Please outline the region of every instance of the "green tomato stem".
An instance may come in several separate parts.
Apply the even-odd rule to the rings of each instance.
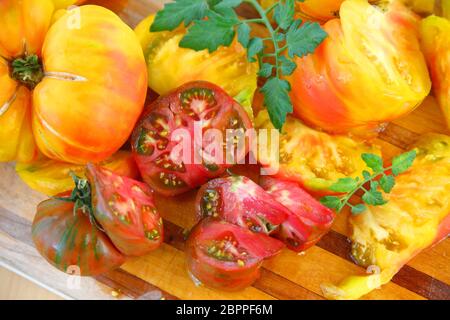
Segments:
[[[30,55],[18,58],[17,58],[11,62],[10,66],[11,74],[12,78],[16,80],[30,89],[34,89],[37,85],[37,84],[41,82],[44,77],[44,73],[41,61],[40,60],[37,55]]]

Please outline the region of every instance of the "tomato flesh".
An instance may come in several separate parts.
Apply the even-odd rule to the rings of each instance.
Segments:
[[[201,221],[191,232],[187,244],[188,270],[193,278],[210,287],[230,291],[234,291],[241,290],[250,285],[258,278],[260,274],[259,269],[264,259],[271,257],[279,253],[284,246],[282,242],[262,234],[256,234],[244,228],[222,221],[207,218]]]
[[[32,228],[32,237],[36,247],[39,252],[47,261],[60,270],[64,272],[72,272],[82,276],[95,276],[109,271],[118,267],[125,262],[125,258],[122,253],[118,251],[106,234],[99,230],[90,220],[86,214],[79,210],[74,214],[74,203],[54,199],[50,199],[39,204],[37,208],[37,213],[33,221]],[[70,196],[70,192],[58,196],[62,197]]]
[[[257,184],[247,177],[239,176],[230,176],[230,177],[214,179],[209,182],[200,189],[197,195],[196,204],[197,218],[200,220],[207,217],[221,219],[248,229],[254,232],[269,234],[275,232],[278,228],[287,218],[289,214],[289,210],[279,203],[269,194]]]
[[[184,85],[167,95],[159,98],[144,113],[134,131],[132,138],[132,147],[136,160],[144,181],[161,194],[171,196],[180,194],[206,183],[209,179],[220,176],[232,164],[227,164],[224,157],[220,157],[219,151],[207,149],[214,141],[208,139],[204,133],[211,129],[218,129],[222,134],[222,138],[226,139],[226,129],[243,130],[253,127],[251,121],[242,107],[237,103],[220,88],[213,84],[202,81],[196,81]],[[233,154],[235,162],[243,159],[249,150],[245,147],[245,153]],[[189,141],[184,144],[184,136],[178,136],[180,132],[189,134]],[[195,136],[196,122],[198,122],[200,137]],[[187,147],[177,153],[178,149],[173,150],[181,144]],[[220,142],[224,156],[226,140]],[[176,129],[184,129],[182,132]]]
[[[280,203],[289,209],[290,213],[286,222],[282,223],[276,236],[285,242],[288,248],[295,251],[300,252],[305,250],[317,243],[324,234],[330,229],[335,217],[335,213],[331,210],[323,205],[304,190],[296,182],[285,181],[270,177],[265,177],[261,179],[261,186]]]
[[[105,230],[111,240],[118,249],[124,254],[128,256],[138,256],[143,255],[159,247],[163,240],[163,225],[162,220],[154,204],[152,190],[145,184],[129,178],[120,176],[105,168],[89,164],[87,165],[87,176],[90,182],[92,191],[92,203],[96,219]]]

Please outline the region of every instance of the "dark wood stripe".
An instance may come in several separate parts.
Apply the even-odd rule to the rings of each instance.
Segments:
[[[445,283],[426,274],[406,264],[394,277],[391,281],[430,300],[450,300],[450,286]],[[353,262],[353,261],[350,255],[351,249],[351,244],[347,237],[332,230],[324,236],[317,245],[321,248],[349,261]]]
[[[405,150],[409,148],[412,144],[416,142],[420,136],[420,135],[409,130],[394,123],[390,123],[384,131],[380,133],[379,137],[380,139],[400,148]]]
[[[118,292],[137,300],[178,300],[178,298],[143,280],[129,273],[122,269],[118,269],[96,277],[96,280],[112,288]]]

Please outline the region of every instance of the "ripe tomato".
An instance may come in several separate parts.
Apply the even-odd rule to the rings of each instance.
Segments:
[[[211,219],[203,219],[191,232],[187,244],[187,260],[189,273],[193,277],[194,281],[200,282],[210,287],[230,291],[234,291],[241,290],[250,285],[259,278],[260,273],[259,269],[264,259],[271,257],[279,253],[283,247],[283,243],[279,241],[262,234],[257,234],[246,229],[223,221],[219,221]]]
[[[3,0],[0,5],[0,117],[0,161],[30,161],[36,158],[37,153],[35,142],[44,155],[55,160],[79,164],[102,161],[112,155],[126,142],[143,108],[147,89],[147,75],[144,56],[133,31],[112,12],[102,7],[90,5],[66,12],[50,26],[54,7],[51,0],[28,1]]]
[[[182,193],[205,183],[209,179],[221,175],[230,165],[225,163],[225,156],[214,159],[199,159],[196,164],[195,157],[202,151],[209,155],[214,156],[211,152],[206,152],[210,142],[203,134],[210,129],[218,129],[226,139],[225,129],[244,130],[252,127],[249,117],[239,104],[238,104],[221,89],[212,83],[198,81],[186,84],[166,96],[161,97],[152,104],[143,115],[133,133],[132,140],[132,148],[143,179],[154,189],[159,193],[170,196]],[[191,148],[182,152],[189,152],[189,162],[179,158],[179,153],[175,154],[177,162],[173,160],[172,150],[180,144],[174,135],[180,132],[176,129],[181,129],[190,136],[186,146]],[[201,137],[196,137],[204,142],[203,150],[199,146],[194,133],[194,122],[202,120],[200,131]],[[246,156],[242,152],[238,156],[235,152],[236,162]],[[226,156],[225,141],[221,140],[220,145],[224,144],[222,153]]]
[[[67,202],[55,199],[50,199],[39,204],[37,208],[37,212],[32,225],[32,237],[38,251],[48,262],[63,272],[76,271],[70,267],[78,267],[81,276],[95,276],[117,268],[125,262],[125,258],[116,248],[112,243],[106,234],[99,230],[96,226],[92,224],[88,216],[80,209],[74,213],[74,203]],[[70,195],[70,193],[60,195],[61,197]]]
[[[88,164],[86,174],[90,183],[92,195],[92,204],[94,216],[119,251],[128,256],[138,256],[143,255],[159,247],[163,240],[163,224],[158,212],[155,207],[153,199],[152,190],[145,184],[129,178],[118,175],[107,169],[90,164]]]
[[[379,275],[365,276],[352,276],[342,282],[338,288],[332,285],[324,287],[326,293],[329,298],[340,299],[356,299],[385,283],[389,282],[402,266],[424,249],[448,237],[450,230],[450,136],[435,134],[426,134],[413,146],[417,153],[417,157],[410,169],[396,178],[396,183],[390,194],[385,195],[388,203],[382,206],[369,206],[367,210],[361,214],[349,218],[352,229],[352,256],[359,265],[366,267],[372,265],[378,266],[381,271]]]
[[[297,119],[289,116],[283,128],[284,132],[280,135],[279,160],[276,154],[270,156],[265,153],[259,155],[259,161],[264,165],[274,168],[279,167],[276,177],[297,182],[308,191],[321,195],[330,193],[329,187],[339,179],[350,176],[357,177],[367,167],[361,157],[363,153],[381,154],[379,146],[371,146],[353,139],[347,136],[330,135],[326,133],[314,130],[306,126]],[[258,115],[254,123],[257,128],[273,129],[267,111],[263,110]],[[269,149],[272,142],[268,139]]]
[[[271,177],[263,177],[261,180],[261,186],[279,202],[289,210],[288,220],[282,223],[276,237],[280,239],[286,244],[289,249],[299,252],[304,251],[318,242],[323,235],[330,229],[336,214],[331,210],[323,205],[300,187],[298,183],[276,179]]]
[[[179,43],[186,32],[185,27],[180,27],[173,31],[149,32],[155,16],[151,15],[140,23],[135,30],[142,47],[148,67],[148,83],[150,88],[161,95],[165,95],[186,83],[192,81],[206,81],[216,84],[242,105],[252,117],[251,104],[253,95],[257,88],[258,64],[248,62],[246,51],[236,39],[230,47],[221,47],[216,51],[210,54],[207,50],[197,51],[179,47]]]
[[[51,196],[73,189],[73,180],[70,176],[70,172],[74,172],[77,176],[84,177],[85,171],[85,167],[80,165],[76,165],[48,159],[44,159],[29,163],[16,163],[16,171],[23,181],[31,188],[37,191],[45,194]],[[135,162],[131,152],[123,151],[119,151],[111,157],[106,160],[101,162],[99,165],[108,169],[121,176],[125,176],[134,179],[139,178],[139,173]]]
[[[72,5],[79,5],[87,1],[85,0],[52,0],[55,6],[55,9],[63,9],[67,8]]]
[[[296,18],[311,20],[322,21],[326,21],[338,17],[340,5],[345,1],[343,0],[306,0],[301,2],[295,2],[295,8]],[[264,8],[268,8],[279,0],[259,0]]]
[[[258,185],[247,177],[239,176],[232,176],[224,178],[220,178],[210,181],[201,188],[197,194],[196,203],[197,218],[200,220],[207,217],[224,220],[255,232],[260,233],[270,234],[278,229],[279,225],[285,221],[290,213],[285,207],[281,205]]]
[[[433,87],[435,95],[443,112],[449,128],[450,128],[450,80],[447,75],[450,70],[450,20],[435,16],[431,16],[421,21],[421,34],[422,48],[427,60],[433,82]]]
[[[323,27],[329,35],[313,54],[296,60],[297,68],[290,80],[292,87],[291,95],[294,107],[294,113],[308,124],[335,133],[351,133],[364,136],[376,134],[382,124],[400,117],[410,112],[418,106],[428,94],[431,88],[431,84],[424,57],[420,49],[418,38],[419,17],[398,1],[388,2],[381,11],[378,7],[369,4],[366,0],[347,0],[340,7],[340,19],[329,20]]]

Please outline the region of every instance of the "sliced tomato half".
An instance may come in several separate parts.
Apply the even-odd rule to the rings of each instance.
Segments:
[[[259,277],[260,273],[259,269],[264,259],[269,258],[279,253],[284,246],[282,242],[262,234],[257,234],[252,232],[247,229],[222,221],[208,218],[201,221],[191,232],[187,244],[188,270],[193,279],[207,286],[223,290],[232,291],[241,290],[250,285]]]
[[[132,148],[139,168],[143,178],[151,187],[161,194],[171,196],[183,193],[193,188],[200,186],[212,178],[219,176],[234,163],[238,163],[248,152],[248,142],[240,152],[230,152],[230,161],[226,162],[227,129],[232,129],[245,134],[245,130],[253,126],[245,110],[219,87],[213,84],[202,81],[196,81],[184,85],[167,95],[159,98],[144,113],[132,136]],[[221,135],[220,140],[215,140],[218,131]],[[217,129],[216,134],[208,129]],[[246,140],[236,139],[236,143]],[[213,147],[219,145],[220,149]]]
[[[324,234],[330,229],[335,217],[335,213],[331,210],[323,205],[303,189],[295,182],[281,180],[270,177],[263,177],[261,180],[261,186],[279,202],[288,209],[290,213],[286,222],[282,223],[276,236],[285,242],[288,248],[295,251],[300,252],[305,250],[317,243]]]
[[[107,234],[116,247],[124,254],[128,256],[138,256],[143,255],[159,247],[163,240],[163,225],[162,220],[154,204],[152,190],[145,184],[127,177],[120,176],[105,168],[89,164],[88,163],[86,176],[88,177],[92,191],[92,202],[95,218],[104,229]]]
[[[209,182],[202,187],[197,194],[196,205],[197,216],[199,220],[209,217],[221,219],[248,229],[254,232],[269,234],[275,232],[278,228],[287,218],[290,213],[289,210],[279,203],[261,187],[250,179],[243,176],[230,176],[230,177],[214,179]]]

